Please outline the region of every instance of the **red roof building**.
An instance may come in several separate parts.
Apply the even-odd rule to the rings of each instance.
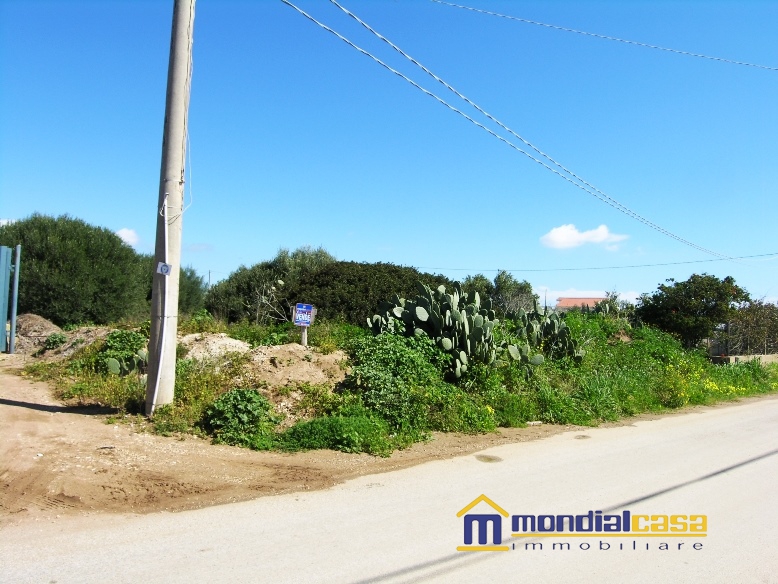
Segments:
[[[556,310],[568,310],[574,308],[583,308],[583,306],[587,306],[590,308],[594,308],[597,303],[607,299],[605,297],[583,298],[562,297],[557,299]]]

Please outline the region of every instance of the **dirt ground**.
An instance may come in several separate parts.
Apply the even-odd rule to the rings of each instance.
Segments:
[[[194,437],[165,437],[143,432],[141,423],[107,423],[110,412],[98,407],[69,407],[54,399],[48,385],[27,379],[18,373],[32,357],[23,355],[0,355],[0,526],[72,514],[177,511],[251,499],[266,495],[326,488],[356,476],[390,471],[438,459],[472,454],[491,446],[539,439],[565,431],[587,429],[570,426],[535,425],[520,429],[504,429],[488,435],[435,434],[431,440],[384,458],[327,451],[288,454],[251,451],[235,447],[213,445],[208,441]],[[489,456],[477,455],[484,462],[490,462]],[[622,423],[631,424],[635,417]]]
[[[432,440],[384,458],[327,451],[316,451],[292,454],[259,452],[228,446],[217,446],[196,437],[164,437],[145,432],[133,423],[106,423],[111,413],[98,407],[69,407],[54,399],[48,384],[32,381],[18,374],[31,357],[22,355],[0,355],[0,525],[17,522],[33,517],[102,512],[136,512],[177,511],[250,499],[265,495],[326,488],[353,477],[390,471],[433,460],[473,453],[494,445],[538,439],[571,428],[542,425],[484,435],[435,434]]]

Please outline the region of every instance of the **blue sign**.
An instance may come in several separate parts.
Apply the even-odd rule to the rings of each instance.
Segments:
[[[314,310],[312,305],[299,303],[295,305],[294,316],[294,325],[299,326],[306,327],[310,326],[313,320],[313,316]]]

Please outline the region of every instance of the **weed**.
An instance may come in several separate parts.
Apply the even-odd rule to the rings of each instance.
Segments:
[[[360,402],[359,397],[353,394],[346,392],[339,392],[333,391],[327,384],[317,384],[301,383],[297,385],[296,390],[302,395],[296,406],[295,413],[305,417],[310,418],[329,415],[336,412],[343,411],[350,406]]]
[[[204,427],[213,437],[214,442],[253,448],[261,450],[270,449],[273,444],[274,429],[277,423],[281,421],[281,417],[273,413],[271,403],[255,389],[234,389],[223,394],[206,410],[204,420]]]
[[[309,344],[323,354],[329,354],[338,349],[346,349],[355,339],[370,336],[370,332],[363,328],[346,323],[322,320],[317,320],[314,326],[309,328],[308,337]]]
[[[242,321],[229,326],[227,332],[230,337],[247,342],[253,348],[260,346],[268,346],[285,344],[290,341],[289,336],[293,327],[292,323],[285,323],[274,325],[261,325],[249,323],[248,321]]]
[[[194,426],[189,418],[185,409],[175,407],[173,404],[167,404],[156,409],[154,413],[153,422],[153,426],[154,432],[165,436],[169,436],[175,433],[187,433],[202,434],[200,428]]]
[[[264,449],[294,450],[323,448],[383,455],[429,436],[430,431],[489,432],[498,427],[517,427],[537,418],[550,423],[589,425],[640,413],[778,391],[778,366],[762,366],[758,360],[730,365],[712,366],[701,352],[685,350],[678,341],[665,333],[646,327],[632,328],[625,340],[623,319],[599,314],[570,313],[565,320],[587,352],[582,360],[548,359],[528,378],[521,366],[501,359],[491,366],[473,363],[455,385],[443,380],[449,359],[430,339],[383,334],[376,337],[351,325],[321,322],[308,331],[317,353],[343,348],[350,357],[337,363],[348,375],[334,391],[330,386],[301,383],[280,388],[278,395],[300,394],[293,413],[305,419],[282,432],[276,432],[278,417],[256,388],[267,386],[246,368],[249,354],[230,354],[208,363],[186,359],[184,350],[178,351],[174,403],[156,410],[152,428],[159,433],[211,433],[216,441]],[[70,358],[58,363],[39,363],[26,367],[23,374],[52,383],[58,397],[84,404],[100,404],[117,409],[116,421],[130,412],[141,412],[146,392],[141,376],[107,376],[106,359],[109,354],[126,359],[145,344],[145,335],[129,326],[111,333],[106,339],[79,348]],[[294,334],[291,325],[260,326],[241,323],[230,326],[230,334],[256,345],[276,343]],[[290,363],[273,357],[271,361],[276,367]],[[310,352],[302,360],[315,361]],[[204,327],[207,319],[203,314],[199,326]]]
[[[95,327],[94,323],[90,321],[85,321],[83,322],[66,324],[62,327],[63,331],[67,332],[71,332],[76,330],[80,328]]]
[[[53,333],[45,339],[43,346],[45,350],[52,350],[57,348],[63,345],[67,340],[67,336],[63,333]]]
[[[382,420],[377,418],[362,406],[354,406],[346,409],[336,415],[320,417],[307,421],[300,422],[288,429],[278,437],[278,444],[282,449],[290,451],[317,449],[331,449],[346,452],[365,452],[376,455],[387,456],[393,449],[393,444],[388,435],[388,425]]]
[[[196,428],[202,419],[206,409],[220,395],[229,389],[232,385],[232,375],[236,372],[235,361],[226,356],[215,363],[205,363],[186,359],[176,362],[176,377],[174,393],[174,402],[171,406],[171,411],[164,415],[165,423],[188,428]],[[154,413],[155,429],[161,428],[156,424],[157,412]]]
[[[179,323],[178,332],[182,334],[202,333],[206,332],[213,333],[224,332],[227,328],[224,324],[214,319],[207,309],[200,309],[190,316],[191,317]]]

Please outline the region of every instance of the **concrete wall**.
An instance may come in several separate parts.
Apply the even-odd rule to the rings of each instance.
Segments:
[[[774,363],[778,363],[778,354],[770,354],[766,355],[751,355],[729,356],[712,356],[711,358],[712,362],[717,364],[745,362],[757,359],[761,360],[762,364]]]

